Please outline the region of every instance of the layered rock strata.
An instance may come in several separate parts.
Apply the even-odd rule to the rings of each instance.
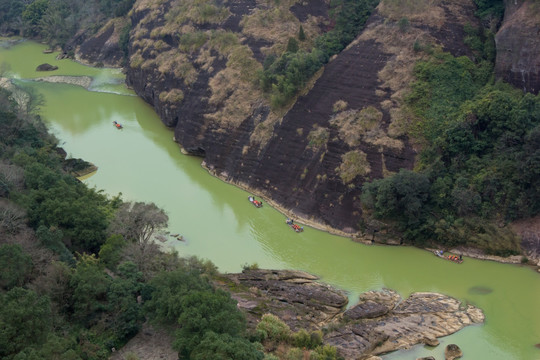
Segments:
[[[127,81],[139,95],[154,107],[165,125],[174,129],[174,138],[187,153],[204,156],[204,164],[212,174],[271,200],[273,205],[311,225],[345,234],[358,233],[362,210],[359,197],[363,183],[413,166],[416,152],[407,135],[407,115],[400,112],[405,89],[410,85],[413,64],[424,55],[413,50],[415,42],[434,44],[455,55],[472,55],[463,42],[465,24],[478,23],[471,0],[430,2],[428,6],[413,9],[409,12],[380,5],[370,18],[363,34],[319,72],[294,103],[279,109],[272,109],[267,96],[255,84],[266,57],[283,52],[288,38],[297,36],[300,24],[305,30],[309,41],[333,26],[328,16],[328,1],[309,1],[309,6],[293,1],[279,5],[265,4],[250,0],[220,2],[213,19],[189,19],[190,14],[177,14],[180,3],[170,0],[158,3],[137,2],[131,14],[130,64],[127,73]],[[229,40],[226,47],[215,44],[226,36]],[[407,29],[397,25],[405,16],[408,20]],[[171,14],[175,14],[176,28],[170,26]],[[280,14],[280,25],[272,22],[276,13]]]
[[[295,331],[301,328],[313,330],[322,329],[325,333],[323,342],[336,347],[340,355],[347,359],[356,359],[371,355],[376,355],[410,347],[422,343],[434,346],[438,344],[437,338],[451,334],[466,326],[484,322],[484,313],[474,306],[463,304],[458,300],[448,296],[436,293],[414,293],[404,300],[393,290],[370,291],[361,295],[358,303],[346,310],[348,300],[346,294],[342,291],[318,282],[315,276],[299,271],[255,270],[246,270],[239,274],[227,274],[228,288],[238,302],[238,307],[246,313],[250,324],[254,326],[263,314],[271,313],[279,317]]]

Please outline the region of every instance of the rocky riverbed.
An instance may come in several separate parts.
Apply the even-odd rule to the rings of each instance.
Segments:
[[[227,274],[220,285],[226,288],[238,302],[238,307],[246,313],[250,325],[254,326],[264,313],[271,313],[277,316],[293,329],[324,330],[324,343],[337,347],[339,354],[348,359],[355,359],[408,348],[416,344],[424,343],[434,346],[438,345],[437,338],[451,334],[466,326],[484,322],[484,315],[482,310],[445,295],[436,293],[415,293],[404,299],[393,290],[370,291],[362,294],[357,304],[347,310],[348,298],[344,292],[317,281],[317,277],[301,271],[252,269],[238,274]]]

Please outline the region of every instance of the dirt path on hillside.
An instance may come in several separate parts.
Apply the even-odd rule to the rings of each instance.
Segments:
[[[133,338],[121,349],[112,353],[109,360],[133,360],[137,359],[142,360],[178,360],[178,352],[173,350],[171,346],[173,339],[165,330],[157,329],[146,323],[145,323],[139,333]]]

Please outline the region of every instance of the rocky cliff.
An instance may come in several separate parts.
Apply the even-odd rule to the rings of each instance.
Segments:
[[[238,307],[246,313],[251,326],[255,326],[263,314],[270,313],[277,316],[295,331],[301,328],[311,330],[324,330],[324,343],[337,347],[340,355],[347,359],[357,359],[407,348],[420,343],[425,343],[435,347],[439,344],[437,338],[451,334],[468,325],[484,322],[484,316],[481,310],[444,295],[435,293],[414,293],[404,300],[393,290],[370,291],[360,295],[359,302],[346,310],[348,301],[346,294],[339,290],[318,282],[316,277],[300,271],[254,270],[246,270],[239,274],[229,274],[222,283],[233,295],[238,302]]]
[[[253,0],[210,2],[207,14],[197,10],[191,2],[167,1],[156,2],[139,0],[131,13],[130,54],[127,80],[137,93],[153,106],[166,125],[174,129],[174,138],[187,153],[204,156],[204,164],[214,175],[266,197],[283,210],[306,221],[347,233],[357,233],[362,212],[359,196],[363,182],[414,166],[415,146],[407,136],[408,115],[401,110],[403,95],[409,85],[413,63],[424,55],[414,49],[416,45],[439,46],[455,55],[472,55],[463,42],[465,24],[477,24],[472,1],[422,1],[413,6],[387,1],[380,4],[369,20],[365,31],[313,78],[311,83],[292,105],[274,110],[257,84],[257,75],[267,57],[282,54],[288,38],[295,37],[302,25],[307,39],[299,45],[309,51],[315,37],[332,27],[328,2],[323,0],[303,1],[261,2]]]
[[[268,58],[282,54],[289,38],[297,36],[301,26],[305,32],[307,40],[300,42],[300,49],[308,51],[313,47],[314,38],[334,27],[328,0],[265,2],[253,0],[218,1],[138,0],[130,13],[128,82],[140,96],[153,106],[165,124],[174,130],[174,139],[188,153],[204,157],[204,165],[216,176],[261,195],[288,214],[318,227],[343,233],[358,233],[363,210],[358,196],[365,180],[387,176],[403,168],[413,168],[419,145],[410,137],[411,114],[404,110],[404,98],[411,82],[414,63],[427,55],[421,49],[439,47],[457,56],[476,57],[464,42],[466,26],[480,27],[473,0],[403,2],[382,0],[357,39],[316,74],[303,92],[291,104],[278,109],[272,108],[267,95],[261,91],[257,75]],[[507,1],[504,21],[497,35],[497,76],[527,91],[538,92],[539,49],[537,45],[539,6],[535,1]],[[121,53],[119,41],[121,31],[126,31],[126,21],[113,20],[92,38],[79,33],[72,42],[77,58],[85,62],[119,65]]]
[[[532,0],[505,0],[505,14],[503,23],[496,35],[497,52],[496,65],[496,72],[498,77],[527,92],[531,92],[537,94],[540,90],[540,2]]]

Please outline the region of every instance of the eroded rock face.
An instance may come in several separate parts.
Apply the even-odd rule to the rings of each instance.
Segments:
[[[415,293],[403,301],[393,310],[380,317],[371,319],[364,319],[344,326],[325,336],[325,343],[336,346],[344,358],[355,358],[360,354],[370,353],[375,354],[381,354],[400,349],[406,349],[416,344],[429,342],[435,344],[434,339],[451,334],[468,325],[484,322],[484,315],[480,309],[464,304],[453,298],[438,293]]]
[[[65,48],[68,50],[74,50],[76,60],[88,64],[112,67],[119,67],[123,64],[124,53],[119,44],[122,31],[128,26],[126,20],[118,18],[110,20],[97,34],[89,36],[84,32],[77,33]]]
[[[274,29],[254,30],[250,26],[261,12],[274,5],[270,3],[264,6],[255,0],[227,1],[219,2],[226,14],[223,19],[201,23],[194,22],[174,29],[166,25],[166,16],[177,3],[167,0],[144,7],[136,4],[131,14],[132,26],[127,81],[142,98],[153,106],[165,125],[174,129],[174,138],[186,152],[205,157],[204,165],[216,176],[269,199],[286,213],[327,230],[336,229],[345,234],[358,234],[362,210],[359,198],[363,182],[414,166],[416,153],[397,121],[401,95],[410,83],[414,62],[420,55],[413,52],[411,44],[417,39],[437,44],[456,55],[470,55],[463,43],[463,25],[475,22],[473,1],[469,0],[432,2],[424,14],[405,14],[377,9],[369,20],[365,33],[338,55],[313,80],[313,86],[289,108],[273,111],[266,95],[262,93],[253,74],[260,70],[270,49],[291,36],[295,36],[300,23],[312,38],[331,28],[327,1],[310,1],[308,6],[299,3],[282,11],[290,32],[273,38]],[[236,36],[242,46],[234,56],[208,42],[198,48],[180,44],[184,30],[194,28],[199,35],[225,31]],[[361,130],[361,135],[351,138],[345,128],[358,116],[375,120],[369,127]],[[345,159],[350,153],[363,161],[350,179],[343,174],[350,168]],[[248,54],[243,63],[250,63],[251,71],[240,71],[233,66],[237,54]],[[400,31],[397,23],[404,16],[408,17],[411,26],[406,32]],[[437,14],[428,24],[425,19],[432,14]]]
[[[346,311],[347,298],[343,292],[326,285],[316,282],[317,278],[307,273],[294,271],[258,270],[247,270],[239,274],[225,275],[236,285],[228,287],[229,291],[233,287],[233,296],[238,302],[238,307],[246,313],[250,324],[254,326],[263,314],[271,313],[279,317],[294,330],[302,328],[313,330],[326,328],[333,330],[324,336],[324,343],[337,347],[340,355],[347,359],[354,359],[371,355],[377,355],[401,349],[405,349],[420,343],[437,346],[438,342],[437,338],[451,334],[468,325],[484,322],[484,315],[481,310],[470,305],[466,305],[453,298],[438,293],[415,293],[404,300],[394,291],[387,289],[380,291],[370,291],[361,295],[359,303]]]
[[[302,328],[311,329],[318,329],[342,312],[348,301],[346,294],[342,291],[335,289],[328,285],[317,283],[317,277],[301,271],[293,271],[251,270],[236,274],[228,275],[229,279],[247,288],[247,292],[239,293],[234,296],[239,302],[239,307],[243,309],[256,318],[260,318],[263,314],[269,312],[281,318],[294,330]]]
[[[497,50],[496,65],[496,72],[497,76],[519,88],[531,93],[538,94],[540,87],[540,8],[537,2],[532,0],[506,0],[505,16],[501,27],[495,37]]]

